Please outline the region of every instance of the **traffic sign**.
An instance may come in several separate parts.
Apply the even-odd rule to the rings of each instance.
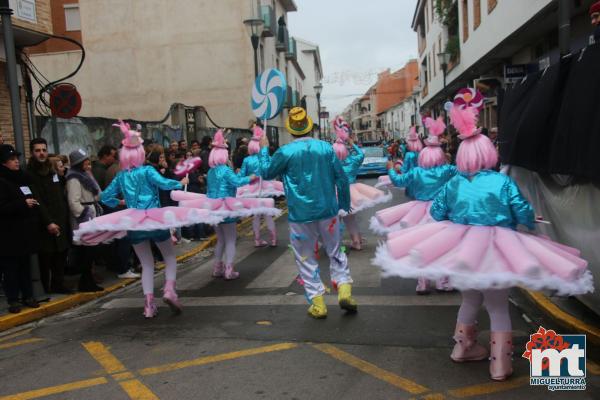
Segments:
[[[53,116],[63,118],[71,118],[77,116],[81,109],[82,103],[81,97],[73,84],[64,83],[58,85],[53,88],[50,94],[50,107]]]

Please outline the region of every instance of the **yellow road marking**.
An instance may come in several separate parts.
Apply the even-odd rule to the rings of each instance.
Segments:
[[[112,374],[114,379],[118,381],[122,389],[126,392],[130,399],[135,400],[158,400],[158,397],[146,386],[140,381],[136,379],[132,379],[125,381],[120,380],[135,377],[132,373],[127,371],[125,366],[110,352],[108,347],[99,342],[88,342],[83,345],[93,358],[104,368],[107,373]]]
[[[279,344],[273,345],[238,351],[216,355],[203,357],[191,360],[167,364],[160,366],[147,368],[139,370],[138,374],[143,376],[152,375],[165,372],[172,371],[194,366],[199,366],[217,362],[235,359],[255,355],[272,352],[292,349],[298,347],[298,345],[293,343],[281,343]]]
[[[122,373],[114,374],[113,373],[112,378],[118,381],[129,379],[133,379],[134,378],[134,374],[130,372],[126,372]]]
[[[159,398],[138,380],[129,380],[127,381],[119,382],[119,384],[122,388],[128,395],[131,399],[136,400],[159,400]]]
[[[61,385],[34,390],[17,394],[0,397],[0,400],[26,400],[38,398],[86,388],[108,383],[107,379],[103,377],[100,378],[88,379]]]
[[[3,342],[29,333],[33,330],[31,329],[26,329],[15,333],[1,337],[0,340],[0,342]]]
[[[448,394],[455,397],[462,398],[485,395],[500,392],[511,390],[525,385],[529,383],[530,378],[524,375],[523,377],[513,378],[503,382],[492,382],[484,384],[470,386],[456,389],[448,390]]]
[[[0,350],[18,346],[22,345],[37,342],[42,341],[45,339],[37,338],[28,338],[30,339],[25,339],[18,341],[0,344]]]
[[[126,371],[125,367],[115,356],[111,354],[108,348],[99,342],[89,342],[82,344],[90,354],[105,370],[109,374],[113,374]]]
[[[593,343],[600,344],[600,329],[584,322],[578,319],[564,311],[555,304],[547,297],[543,293],[526,290],[523,291],[541,308],[548,314],[562,322],[565,325],[577,333],[583,333],[587,335],[587,339]]]
[[[397,375],[391,372],[378,367],[341,350],[329,344],[318,344],[313,346],[314,348],[342,362],[358,369],[363,372],[412,394],[422,394],[429,391],[429,389],[412,381]]]

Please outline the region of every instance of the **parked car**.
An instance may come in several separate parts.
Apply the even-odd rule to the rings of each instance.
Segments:
[[[361,149],[365,155],[363,162],[359,169],[358,174],[359,176],[366,175],[380,175],[387,174],[386,163],[387,165],[388,159],[387,154],[384,148],[379,146],[375,147],[362,147]]]

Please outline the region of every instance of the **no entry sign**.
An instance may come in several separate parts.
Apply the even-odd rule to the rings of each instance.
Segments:
[[[81,97],[77,91],[74,85],[68,84],[59,84],[50,92],[50,106],[53,117],[54,116],[62,118],[71,118],[76,116],[81,109],[82,103]]]

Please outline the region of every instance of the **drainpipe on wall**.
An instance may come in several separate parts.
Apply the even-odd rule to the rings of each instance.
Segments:
[[[558,27],[560,55],[562,57],[570,53],[570,8],[571,0],[558,0],[558,13],[559,23]]]
[[[17,76],[17,67],[14,38],[11,17],[12,11],[9,7],[8,0],[0,0],[0,15],[1,19],[6,57],[7,80],[11,103],[12,121],[15,144],[16,151],[21,153],[19,159],[22,165],[25,165],[25,153],[23,135],[23,130],[20,106],[20,99]]]

